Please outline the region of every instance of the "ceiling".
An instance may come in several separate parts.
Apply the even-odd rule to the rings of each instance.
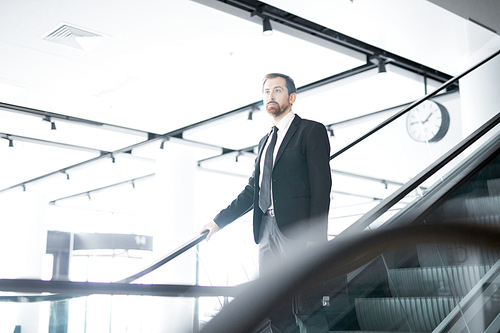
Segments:
[[[484,0],[477,1],[467,0],[435,0],[431,1],[415,0],[404,1],[390,0],[348,0],[344,1],[312,0],[307,2],[280,0],[269,0],[268,3],[334,30],[414,61],[454,76],[459,74],[469,66],[478,62],[476,56],[480,59],[497,51],[500,46],[499,35],[466,18],[471,17],[488,25],[490,16],[500,16],[500,6],[496,1]],[[433,3],[443,4],[448,8],[458,9],[462,5],[459,16]],[[483,13],[489,12],[488,17]]]
[[[129,0],[89,1],[69,0],[18,0],[0,2],[0,101],[4,106],[0,111],[0,170],[0,192],[35,186],[41,187],[50,200],[82,193],[154,173],[155,154],[162,141],[158,136],[174,132],[172,140],[191,144],[200,149],[192,150],[200,161],[234,149],[233,155],[242,154],[243,167],[235,170],[233,163],[211,160],[211,167],[243,174],[252,167],[252,148],[269,128],[269,118],[257,109],[262,77],[269,72],[283,72],[292,76],[299,88],[371,64],[363,53],[271,20],[275,32],[270,36],[262,36],[261,18],[217,0]],[[401,1],[393,0],[313,0],[309,1],[269,0],[265,3],[393,54],[449,75],[455,75],[466,69],[470,62],[500,45],[498,35],[424,0]],[[410,102],[425,95],[423,76],[389,63],[386,75],[379,75],[376,66],[300,93],[293,110],[304,117],[331,124]],[[439,86],[440,82],[431,79],[427,81],[429,91]],[[72,178],[72,186],[55,186],[67,179]],[[59,32],[66,38],[49,38]],[[247,118],[253,109],[251,122]]]

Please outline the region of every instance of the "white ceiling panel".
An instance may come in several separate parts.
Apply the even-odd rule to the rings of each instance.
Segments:
[[[9,102],[30,107],[157,133],[164,133],[231,110],[260,99],[260,85],[263,74],[273,71],[289,72],[300,86],[365,63],[362,56],[353,57],[353,51],[343,54],[277,31],[270,37],[262,37],[260,25],[187,0],[134,2],[112,1],[48,1],[42,5],[38,1],[22,0],[9,10],[14,14],[28,11],[29,24],[22,20],[11,22],[8,28],[12,33],[2,35],[0,42],[5,51],[1,57],[10,66],[0,68],[0,81],[9,82],[28,89]],[[43,38],[63,23],[104,35],[104,39],[90,50],[84,50],[48,41]]]
[[[409,0],[405,1],[395,0],[340,0],[336,1],[326,0],[293,1],[283,0],[265,0],[264,2],[354,38],[452,75],[457,75],[472,65],[467,59],[477,53],[484,57],[493,53],[500,47],[500,36],[472,22],[464,19],[428,1],[420,0]],[[474,59],[475,63],[481,59]]]

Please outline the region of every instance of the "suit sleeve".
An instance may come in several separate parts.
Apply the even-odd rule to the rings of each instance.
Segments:
[[[249,178],[248,183],[240,194],[235,198],[227,208],[223,209],[214,219],[214,221],[221,229],[248,212],[253,208],[254,199],[255,183],[255,168],[257,167],[258,159],[257,157],[255,160],[254,170],[251,177]],[[267,135],[260,140],[258,148],[259,153],[267,139]]]
[[[221,229],[241,216],[245,214],[253,208],[254,184],[254,173],[253,173],[243,191],[239,194],[235,200],[233,200],[229,206],[221,211],[214,219],[214,221]]]
[[[328,221],[328,213],[330,205],[330,195],[332,182],[331,175],[331,171],[329,162],[330,158],[330,141],[326,129],[323,124],[316,123],[310,130],[306,143],[306,150],[311,196],[310,216],[314,226],[309,230],[313,233],[311,239],[324,239],[327,233]]]

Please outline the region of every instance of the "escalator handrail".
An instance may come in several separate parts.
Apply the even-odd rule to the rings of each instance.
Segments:
[[[35,279],[0,279],[0,291],[5,292],[15,292],[15,295],[4,295],[0,297],[0,302],[12,302],[25,303],[30,302],[63,301],[78,297],[84,297],[92,295],[126,295],[149,296],[172,297],[184,297],[188,298],[201,297],[236,297],[245,287],[245,285],[231,286],[209,286],[174,284],[140,284],[97,282],[53,281],[47,281]],[[26,294],[33,293],[34,295]],[[48,295],[45,293],[52,293]]]
[[[205,239],[209,232],[210,231],[206,230],[205,231],[192,239],[175,250],[169,253],[158,260],[152,264],[127,277],[114,282],[116,283],[130,283],[146,275],[167,263],[198,244]]]
[[[432,92],[415,101],[400,111],[391,116],[369,131],[337,151],[332,155],[330,156],[330,160],[332,160],[351,148],[380,130],[405,114],[411,110],[425,101],[428,100],[436,95],[441,91],[449,87],[457,81],[468,74],[489,61],[499,55],[500,55],[500,50],[493,54],[477,64],[458,75],[450,79]]]
[[[350,237],[362,231],[383,214],[387,211],[395,204],[400,201],[418,187],[426,180],[464,151],[487,133],[493,128],[500,123],[500,111],[489,120],[445,154],[439,158],[400,188],[383,200],[376,206],[365,214],[358,220],[352,224],[341,233],[333,240],[341,238]]]

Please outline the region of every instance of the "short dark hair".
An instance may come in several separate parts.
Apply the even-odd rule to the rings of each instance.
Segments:
[[[263,80],[263,87],[268,79],[271,79],[279,77],[284,78],[286,82],[286,86],[289,95],[293,93],[296,93],[296,87],[294,82],[292,78],[287,75],[279,73],[270,73],[266,75]]]

